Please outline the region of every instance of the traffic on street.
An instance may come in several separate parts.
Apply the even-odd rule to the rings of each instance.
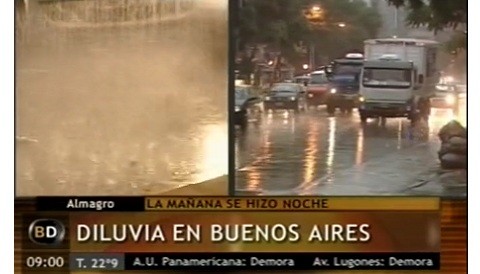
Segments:
[[[465,182],[442,180],[436,155],[441,143],[437,135],[442,126],[449,121],[456,118],[451,110],[434,108],[428,124],[412,127],[407,119],[388,119],[384,125],[377,119],[373,119],[365,124],[361,124],[358,113],[337,115],[333,117],[327,114],[325,106],[302,113],[296,113],[289,111],[270,112],[265,114],[261,124],[251,124],[246,130],[236,129],[235,150],[237,171],[235,188],[238,195],[254,194],[259,195],[445,195],[465,195]],[[464,124],[466,120],[466,111],[461,111],[459,119]]]
[[[248,108],[243,112],[235,110],[235,115],[244,117],[242,126],[235,128],[235,193],[239,195],[359,195],[363,196],[388,195],[466,197],[467,145],[466,99],[467,95],[465,45],[466,32],[460,29],[440,36],[430,30],[419,30],[406,24],[402,27],[397,14],[394,23],[385,11],[364,1],[345,1],[325,2],[295,1],[284,7],[273,1],[267,5],[261,1],[248,1],[238,6],[240,18],[236,23],[236,86],[248,87],[251,92],[245,102],[254,102],[257,110],[263,101],[262,116]],[[447,51],[455,39],[455,48]]]

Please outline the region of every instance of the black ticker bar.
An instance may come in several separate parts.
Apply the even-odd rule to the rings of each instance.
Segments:
[[[36,198],[36,209],[39,211],[100,211],[123,212],[128,211],[132,212],[139,211],[144,211],[145,207],[145,197],[141,196],[133,197],[132,196],[128,197],[99,196],[81,197],[82,196],[74,197],[51,197],[44,196]]]
[[[440,253],[434,253],[322,253],[264,253],[125,253],[125,270],[209,270],[207,271],[232,270],[440,270]]]

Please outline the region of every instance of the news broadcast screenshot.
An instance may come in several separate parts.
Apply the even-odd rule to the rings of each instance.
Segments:
[[[467,0],[46,0],[15,0],[15,273],[308,273],[467,273]]]

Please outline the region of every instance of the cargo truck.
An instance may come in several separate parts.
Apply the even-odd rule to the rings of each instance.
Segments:
[[[436,58],[439,44],[435,41],[405,38],[387,38],[385,39],[371,39],[364,42],[365,47],[364,54],[365,59],[360,77],[360,101],[359,112],[361,121],[366,122],[368,118],[375,118],[406,117],[414,123],[421,119],[428,120],[430,112],[430,96],[434,95],[435,85],[438,81],[438,72],[436,66]]]

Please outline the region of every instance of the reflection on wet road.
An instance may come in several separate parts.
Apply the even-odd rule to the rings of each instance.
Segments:
[[[17,156],[16,187],[17,195],[136,195],[157,194],[182,185],[195,183],[228,173],[227,147],[228,143],[227,108],[227,70],[226,66],[227,48],[226,9],[208,11],[208,18],[202,15],[205,10],[199,9],[200,13],[176,23],[133,27],[72,29],[34,24],[26,35],[29,39],[17,44],[16,98],[17,118]],[[218,149],[223,145],[225,150]]]
[[[365,125],[361,125],[359,117],[355,112],[351,115],[337,113],[336,117],[329,117],[323,108],[298,114],[280,111],[266,114],[261,125],[251,125],[244,131],[236,130],[236,189],[239,194],[248,193],[262,195],[408,195],[406,189],[420,177],[429,173],[435,173],[438,169],[437,151],[439,147],[438,130],[446,123],[455,117],[451,110],[433,109],[429,122],[411,128],[408,119],[389,119],[383,124],[377,120],[371,120]],[[457,118],[465,125],[466,112],[462,111]],[[428,194],[434,195],[439,193],[437,189]]]

